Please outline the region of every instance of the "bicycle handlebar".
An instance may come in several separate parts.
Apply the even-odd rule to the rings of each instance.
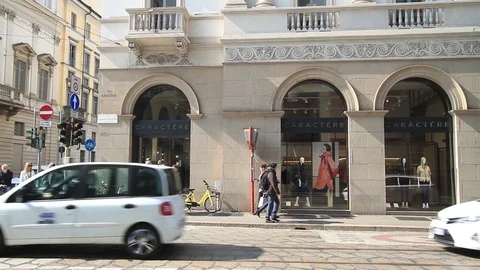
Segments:
[[[204,180],[202,181],[206,184],[205,185],[209,186],[207,182]]]

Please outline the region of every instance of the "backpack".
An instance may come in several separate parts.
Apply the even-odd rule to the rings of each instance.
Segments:
[[[275,178],[275,170],[267,170],[262,176],[260,180],[260,188],[264,191],[268,191],[270,187],[270,182],[268,178],[269,171],[270,173],[271,171],[274,175]]]

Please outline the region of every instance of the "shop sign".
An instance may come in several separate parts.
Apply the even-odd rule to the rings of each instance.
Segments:
[[[281,118],[281,132],[298,133],[322,133],[341,132],[345,132],[347,123],[346,118]]]
[[[451,132],[451,122],[450,118],[446,117],[416,117],[396,118],[385,118],[385,131],[388,132]]]
[[[134,121],[133,130],[134,136],[145,136],[168,135],[186,135],[190,134],[190,120],[140,120]]]

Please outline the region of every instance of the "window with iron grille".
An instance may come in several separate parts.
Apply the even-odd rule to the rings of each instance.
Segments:
[[[86,52],[85,51],[83,66],[84,66],[83,69],[85,73],[89,74],[90,68],[90,59],[91,57],[90,53]]]
[[[89,93],[85,91],[83,91],[82,94],[82,98],[81,107],[86,111],[88,111],[88,107]]]
[[[85,162],[85,150],[80,150],[80,162]]]
[[[14,87],[17,89],[25,91],[26,89],[27,68],[27,64],[26,61],[24,61],[17,59],[15,62],[15,80]]]
[[[76,45],[72,43],[70,43],[69,54],[69,64],[70,66],[75,67],[76,57]]]
[[[22,122],[15,122],[14,125],[14,135],[17,136],[24,136],[25,130],[25,124]]]
[[[43,100],[47,100],[48,99],[48,95],[49,77],[50,79],[49,71],[48,71],[44,69],[40,69],[39,76],[39,81],[38,79],[39,85],[39,98]]]
[[[71,15],[71,21],[70,23],[72,28],[75,29],[76,29],[77,20],[77,16],[76,14],[72,12]]]
[[[95,57],[95,73],[94,75],[97,79],[99,75],[100,59],[96,57]]]
[[[86,37],[86,38],[91,39],[91,25],[88,23],[86,23],[85,31]]]
[[[98,111],[98,97],[96,96],[94,96],[92,102],[92,113],[93,115],[97,115]]]

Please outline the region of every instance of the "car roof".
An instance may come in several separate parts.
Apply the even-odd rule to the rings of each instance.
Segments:
[[[51,168],[60,168],[64,167],[83,166],[100,165],[104,165],[129,166],[137,166],[150,168],[159,169],[172,169],[173,167],[163,165],[151,164],[138,163],[128,162],[79,162],[75,163],[69,163],[65,164],[57,165]]]

